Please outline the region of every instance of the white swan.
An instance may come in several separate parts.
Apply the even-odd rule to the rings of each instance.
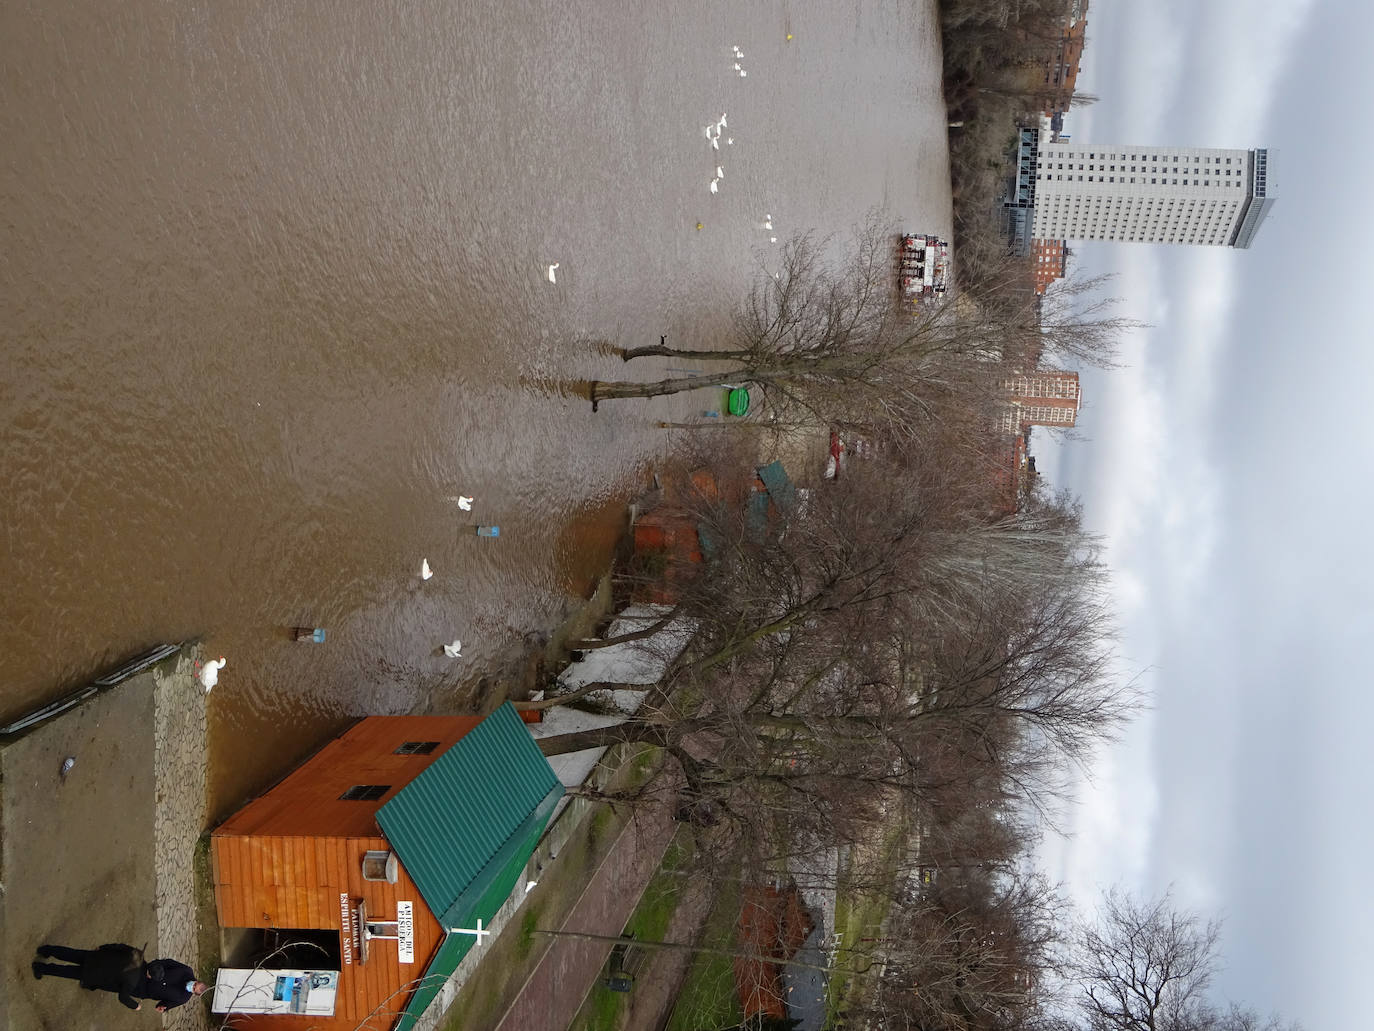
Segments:
[[[773,227],[771,219],[767,219],[764,224],[764,229],[772,231]]]
[[[727,145],[733,145],[734,141],[732,137],[731,138],[727,138],[726,143],[727,141]]]
[[[464,511],[470,511],[473,503],[473,497],[459,495],[457,501],[459,508]]]
[[[227,663],[225,658],[222,656],[216,660],[210,660],[201,667],[198,678],[205,692],[209,693],[217,683],[218,673]]]
[[[717,124],[718,129],[727,127],[727,120],[726,113],[723,112]]]
[[[775,236],[771,236],[770,238],[770,242],[772,243],[776,243],[777,241],[777,237]]]
[[[441,647],[445,655],[451,658],[461,658],[461,641],[456,639],[450,644],[445,644]]]
[[[716,171],[716,175],[717,179],[723,179],[724,175],[723,166],[717,166]]]
[[[741,77],[747,77],[747,71],[745,70],[740,70],[739,75]]]
[[[433,572],[428,562],[426,557],[426,559],[422,559],[422,564],[420,574],[422,580],[428,580],[433,576]]]
[[[733,66],[733,70],[739,71],[741,70],[741,66],[737,61]]]
[[[718,193],[718,189],[717,180],[713,179],[709,185],[709,189],[712,194]]]
[[[711,138],[711,144],[714,149],[719,150],[719,136]]]
[[[560,267],[560,263],[556,262],[547,266],[546,273],[546,277],[550,283],[556,283],[556,270]]]

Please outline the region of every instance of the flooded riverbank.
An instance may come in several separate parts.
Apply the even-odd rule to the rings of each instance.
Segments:
[[[626,3],[343,3],[320,6],[19,3],[7,9],[1,123],[10,159],[0,167],[0,328],[1,526],[0,576],[7,587],[0,656],[0,710],[22,712],[152,641],[198,638],[229,661],[209,702],[212,809],[236,803],[358,715],[469,703],[478,680],[529,637],[556,624],[607,565],[626,499],[673,443],[657,421],[688,419],[712,400],[690,396],[589,406],[567,384],[626,372],[598,343],[715,345],[730,331],[732,310],[793,233],[844,233],[876,206],[912,230],[949,234],[949,190],[935,5],[855,0],[659,8]],[[295,644],[289,626],[326,627],[325,645]],[[439,645],[460,637],[464,659],[447,660]],[[476,522],[501,525],[500,539],[476,537]],[[702,130],[729,115],[717,147]]]

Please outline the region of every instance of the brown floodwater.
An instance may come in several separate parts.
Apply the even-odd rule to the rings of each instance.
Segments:
[[[816,0],[650,4],[596,0],[336,0],[326,3],[8,0],[0,22],[0,586],[0,717],[16,716],[152,642],[197,638],[229,660],[211,700],[213,807],[229,804],[284,771],[347,718],[442,705],[532,632],[552,625],[606,564],[628,495],[673,443],[655,424],[717,406],[711,393],[589,406],[569,385],[588,378],[653,377],[663,365],[623,366],[595,345],[670,342],[696,348],[720,341],[752,278],[776,264],[780,244],[799,232],[844,233],[876,206],[910,230],[948,233],[951,213],[934,3]],[[292,644],[286,626],[327,627],[324,646]],[[446,660],[438,646],[462,638],[464,658]],[[728,114],[717,150],[702,131]],[[500,525],[499,539],[477,538],[475,522]],[[452,501],[459,493],[477,498],[470,514]]]

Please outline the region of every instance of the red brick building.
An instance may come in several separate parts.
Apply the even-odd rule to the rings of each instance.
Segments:
[[[1027,434],[1023,432],[1004,436],[1002,449],[994,452],[990,476],[993,487],[993,511],[996,516],[1012,515],[1019,508],[1022,488],[1029,468],[1033,468],[1033,459],[1027,459]]]
[[[1044,113],[1047,118],[1068,111],[1075,89],[1077,76],[1085,43],[1086,19],[1088,0],[1075,0],[1057,43],[1045,62],[1044,83],[1047,94],[1047,101]]]
[[[1081,398],[1078,373],[1057,370],[1035,370],[1030,372],[1017,372],[1006,375],[1001,384],[1001,393],[1005,401],[999,426],[1003,432],[1018,433],[1033,425],[1067,428],[1074,427]]]
[[[1067,270],[1067,260],[1071,253],[1065,240],[1032,239],[1030,252],[1032,261],[1035,293],[1041,296],[1053,282],[1065,277]]]

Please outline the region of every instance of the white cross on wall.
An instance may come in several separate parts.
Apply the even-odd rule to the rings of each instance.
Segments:
[[[475,946],[480,946],[484,936],[490,936],[492,932],[483,928],[481,919],[479,918],[474,929],[458,928],[450,928],[451,933],[461,933],[474,935],[475,939]]]

